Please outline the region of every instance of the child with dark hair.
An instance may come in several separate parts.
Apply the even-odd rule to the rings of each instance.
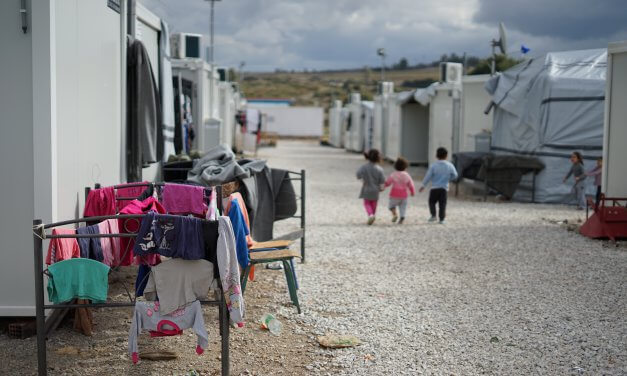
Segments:
[[[389,176],[385,182],[385,187],[392,186],[389,197],[389,203],[388,207],[392,213],[392,222],[396,222],[398,218],[397,207],[399,208],[400,218],[398,224],[402,224],[405,219],[408,197],[408,191],[413,197],[415,193],[415,190],[412,178],[406,171],[409,164],[405,158],[399,157],[396,161],[394,165],[396,171]]]
[[[575,183],[572,190],[576,198],[577,204],[577,209],[582,210],[586,207],[585,188],[585,182],[586,176],[584,172],[584,167],[583,158],[581,152],[576,151],[571,154],[570,159],[572,164],[571,168],[566,176],[564,177],[563,182],[566,182],[568,178],[572,175],[574,179]]]
[[[456,170],[452,163],[447,161],[448,152],[445,148],[441,147],[436,150],[437,161],[429,166],[428,170],[423,180],[422,185],[419,191],[422,192],[427,184],[431,181],[431,188],[429,196],[429,207],[431,215],[429,222],[436,222],[436,202],[439,207],[439,224],[445,224],[445,217],[447,201],[447,192],[449,188],[449,182],[453,180],[457,179],[458,175]]]
[[[367,224],[370,225],[374,223],[379,194],[383,189],[383,185],[385,182],[385,178],[382,167],[378,165],[381,161],[381,155],[379,151],[375,149],[372,149],[365,153],[364,154],[368,162],[360,167],[356,173],[357,179],[363,180],[363,183],[359,197],[364,200],[364,205],[368,218]]]

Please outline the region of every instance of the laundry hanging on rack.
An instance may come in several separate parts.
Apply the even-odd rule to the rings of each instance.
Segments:
[[[103,263],[111,267],[119,264],[120,246],[120,237],[102,237],[100,240],[103,258]],[[101,234],[119,234],[118,219],[108,219],[97,224],[100,235]]]
[[[90,189],[87,197],[83,213],[83,217],[98,216],[115,215],[117,211],[116,208],[115,192],[113,187],[103,187],[105,188]]]
[[[235,237],[231,223],[230,218],[225,216],[218,217],[219,224],[218,228],[219,234],[216,251],[219,271],[222,287],[224,297],[230,317],[230,321],[240,327],[244,327],[245,302],[241,290],[239,265],[237,259],[235,241]]]
[[[170,315],[162,315],[159,311],[159,307],[161,303],[136,302],[133,319],[129,333],[128,350],[133,363],[137,363],[139,359],[138,352],[138,345],[137,340],[142,330],[148,330],[154,332],[161,332],[166,334],[192,328],[197,336],[197,342],[196,351],[200,356],[208,346],[208,334],[205,327],[202,310],[199,301],[196,301],[186,307],[177,311]]]
[[[163,262],[156,266],[152,267],[148,279],[144,292],[144,297],[150,301],[159,300],[160,304],[159,313],[163,315],[169,314],[199,299],[202,300],[207,299],[210,287],[214,279],[213,269],[213,265],[209,262],[203,259],[199,260],[187,260],[175,258]]]
[[[50,241],[46,257],[45,262],[48,265],[64,260],[81,257],[79,245],[76,238],[52,238]],[[63,228],[53,228],[51,235],[75,235],[77,230]]]
[[[205,187],[179,184],[166,183],[162,189],[161,196],[161,202],[166,211],[171,214],[191,214],[199,216],[204,216],[208,208],[205,202]]]
[[[79,244],[80,252],[82,258],[87,258],[101,262],[103,262],[104,258],[102,249],[100,239],[96,237],[92,238],[77,238]],[[99,225],[90,225],[92,226],[79,227],[75,230],[77,234],[87,235],[94,234],[99,234]]]
[[[253,247],[254,241],[250,233],[250,223],[248,211],[244,200],[240,192],[235,192],[230,195],[226,201],[225,210],[225,214],[228,215],[232,204],[234,202],[238,204],[241,213],[249,233],[246,237],[247,241],[248,248]]]
[[[164,214],[165,210],[159,202],[154,197],[150,197],[142,201],[136,200],[132,201],[120,211],[120,214],[143,214],[152,211],[159,213]],[[133,250],[135,243],[135,238],[120,238],[120,265],[125,266],[131,265],[134,257]],[[140,221],[137,219],[119,219],[119,228],[121,233],[136,233],[140,227]],[[158,254],[150,254],[135,258],[135,264],[157,265],[161,260]]]
[[[142,184],[147,184],[140,186],[125,187],[124,185],[116,186],[115,190],[116,204],[116,209],[118,213],[125,207],[134,200],[121,200],[118,198],[124,197],[131,198],[135,199],[139,201],[143,201],[148,198],[153,196],[153,185],[147,181],[143,181]]]
[[[89,299],[96,303],[102,303],[106,301],[108,289],[108,273],[110,268],[104,264],[94,260],[83,258],[74,258],[55,263],[49,266],[47,270],[50,276],[47,289],[49,298],[54,304],[69,301],[75,298],[85,299]]]
[[[140,256],[147,256],[151,254],[159,254],[163,256],[191,260],[203,259],[205,255],[204,243],[202,235],[202,220],[197,218],[157,214],[153,212],[149,212],[143,218],[135,240],[135,245],[133,249],[134,254]]]
[[[228,215],[230,219],[235,238],[237,259],[242,269],[247,267],[249,263],[249,250],[247,241],[247,237],[250,233],[239,206],[237,199],[233,199]]]

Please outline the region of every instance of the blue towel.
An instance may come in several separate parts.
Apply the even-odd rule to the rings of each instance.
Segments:
[[[238,262],[242,268],[246,268],[249,263],[249,251],[246,236],[249,235],[249,230],[239,207],[237,199],[232,199],[231,206],[228,215],[231,221],[235,237],[236,245],[236,251]]]

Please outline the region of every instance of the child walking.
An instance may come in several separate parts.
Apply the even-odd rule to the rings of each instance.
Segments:
[[[601,193],[601,186],[602,168],[603,158],[599,157],[596,161],[596,166],[591,170],[585,173],[586,176],[594,176],[594,185],[596,186],[595,203],[595,207],[598,207],[599,205]]]
[[[436,150],[437,161],[429,166],[428,170],[423,180],[419,191],[422,192],[427,184],[431,181],[431,188],[429,196],[429,207],[431,215],[429,222],[436,222],[436,202],[439,207],[439,223],[444,225],[446,212],[447,198],[447,192],[449,188],[449,182],[453,180],[457,179],[458,175],[456,170],[452,163],[446,160],[448,153],[447,149],[441,147]]]
[[[377,164],[381,162],[381,153],[376,149],[372,149],[364,154],[368,162],[360,167],[356,173],[357,179],[363,180],[363,183],[359,197],[363,199],[366,212],[368,216],[367,224],[370,225],[374,224],[377,205],[380,192],[383,190],[383,185],[385,182],[385,178],[382,167]]]
[[[571,154],[570,159],[572,164],[571,168],[568,173],[563,180],[565,183],[569,177],[573,175],[575,183],[573,187],[573,192],[576,198],[577,202],[577,209],[582,210],[586,207],[585,188],[585,182],[586,176],[584,173],[583,158],[580,152],[575,151]]]
[[[413,197],[415,193],[415,189],[412,178],[406,171],[409,162],[404,158],[400,157],[395,162],[394,166],[396,171],[389,176],[385,182],[385,187],[392,186],[389,197],[389,203],[388,207],[393,215],[392,222],[396,222],[398,218],[397,206],[400,212],[400,219],[398,224],[402,224],[405,219],[408,200],[408,191]]]

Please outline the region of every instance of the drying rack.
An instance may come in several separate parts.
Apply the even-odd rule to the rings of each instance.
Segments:
[[[51,304],[45,304],[44,297],[44,277],[45,273],[43,255],[43,239],[66,238],[135,238],[138,233],[96,234],[47,234],[46,230],[61,226],[83,223],[98,222],[110,219],[119,219],[123,220],[133,219],[139,221],[147,214],[118,214],[114,215],[87,217],[45,224],[39,219],[33,220],[34,263],[35,283],[37,347],[38,375],[42,376],[47,375],[47,357],[45,323],[45,311],[53,309],[84,308],[122,308],[135,306],[135,300],[129,296],[129,302],[113,302],[82,304],[69,303]],[[223,294],[219,294],[219,300],[201,300],[199,304],[214,306],[219,309],[219,332],[221,336],[221,375],[226,376],[230,374],[229,345],[229,315]],[[122,187],[155,185],[160,183],[132,183],[119,186]],[[221,193],[221,187],[216,187],[217,193]],[[220,211],[221,200],[217,200]],[[110,270],[116,272],[117,267]],[[121,197],[120,199],[134,199]]]

